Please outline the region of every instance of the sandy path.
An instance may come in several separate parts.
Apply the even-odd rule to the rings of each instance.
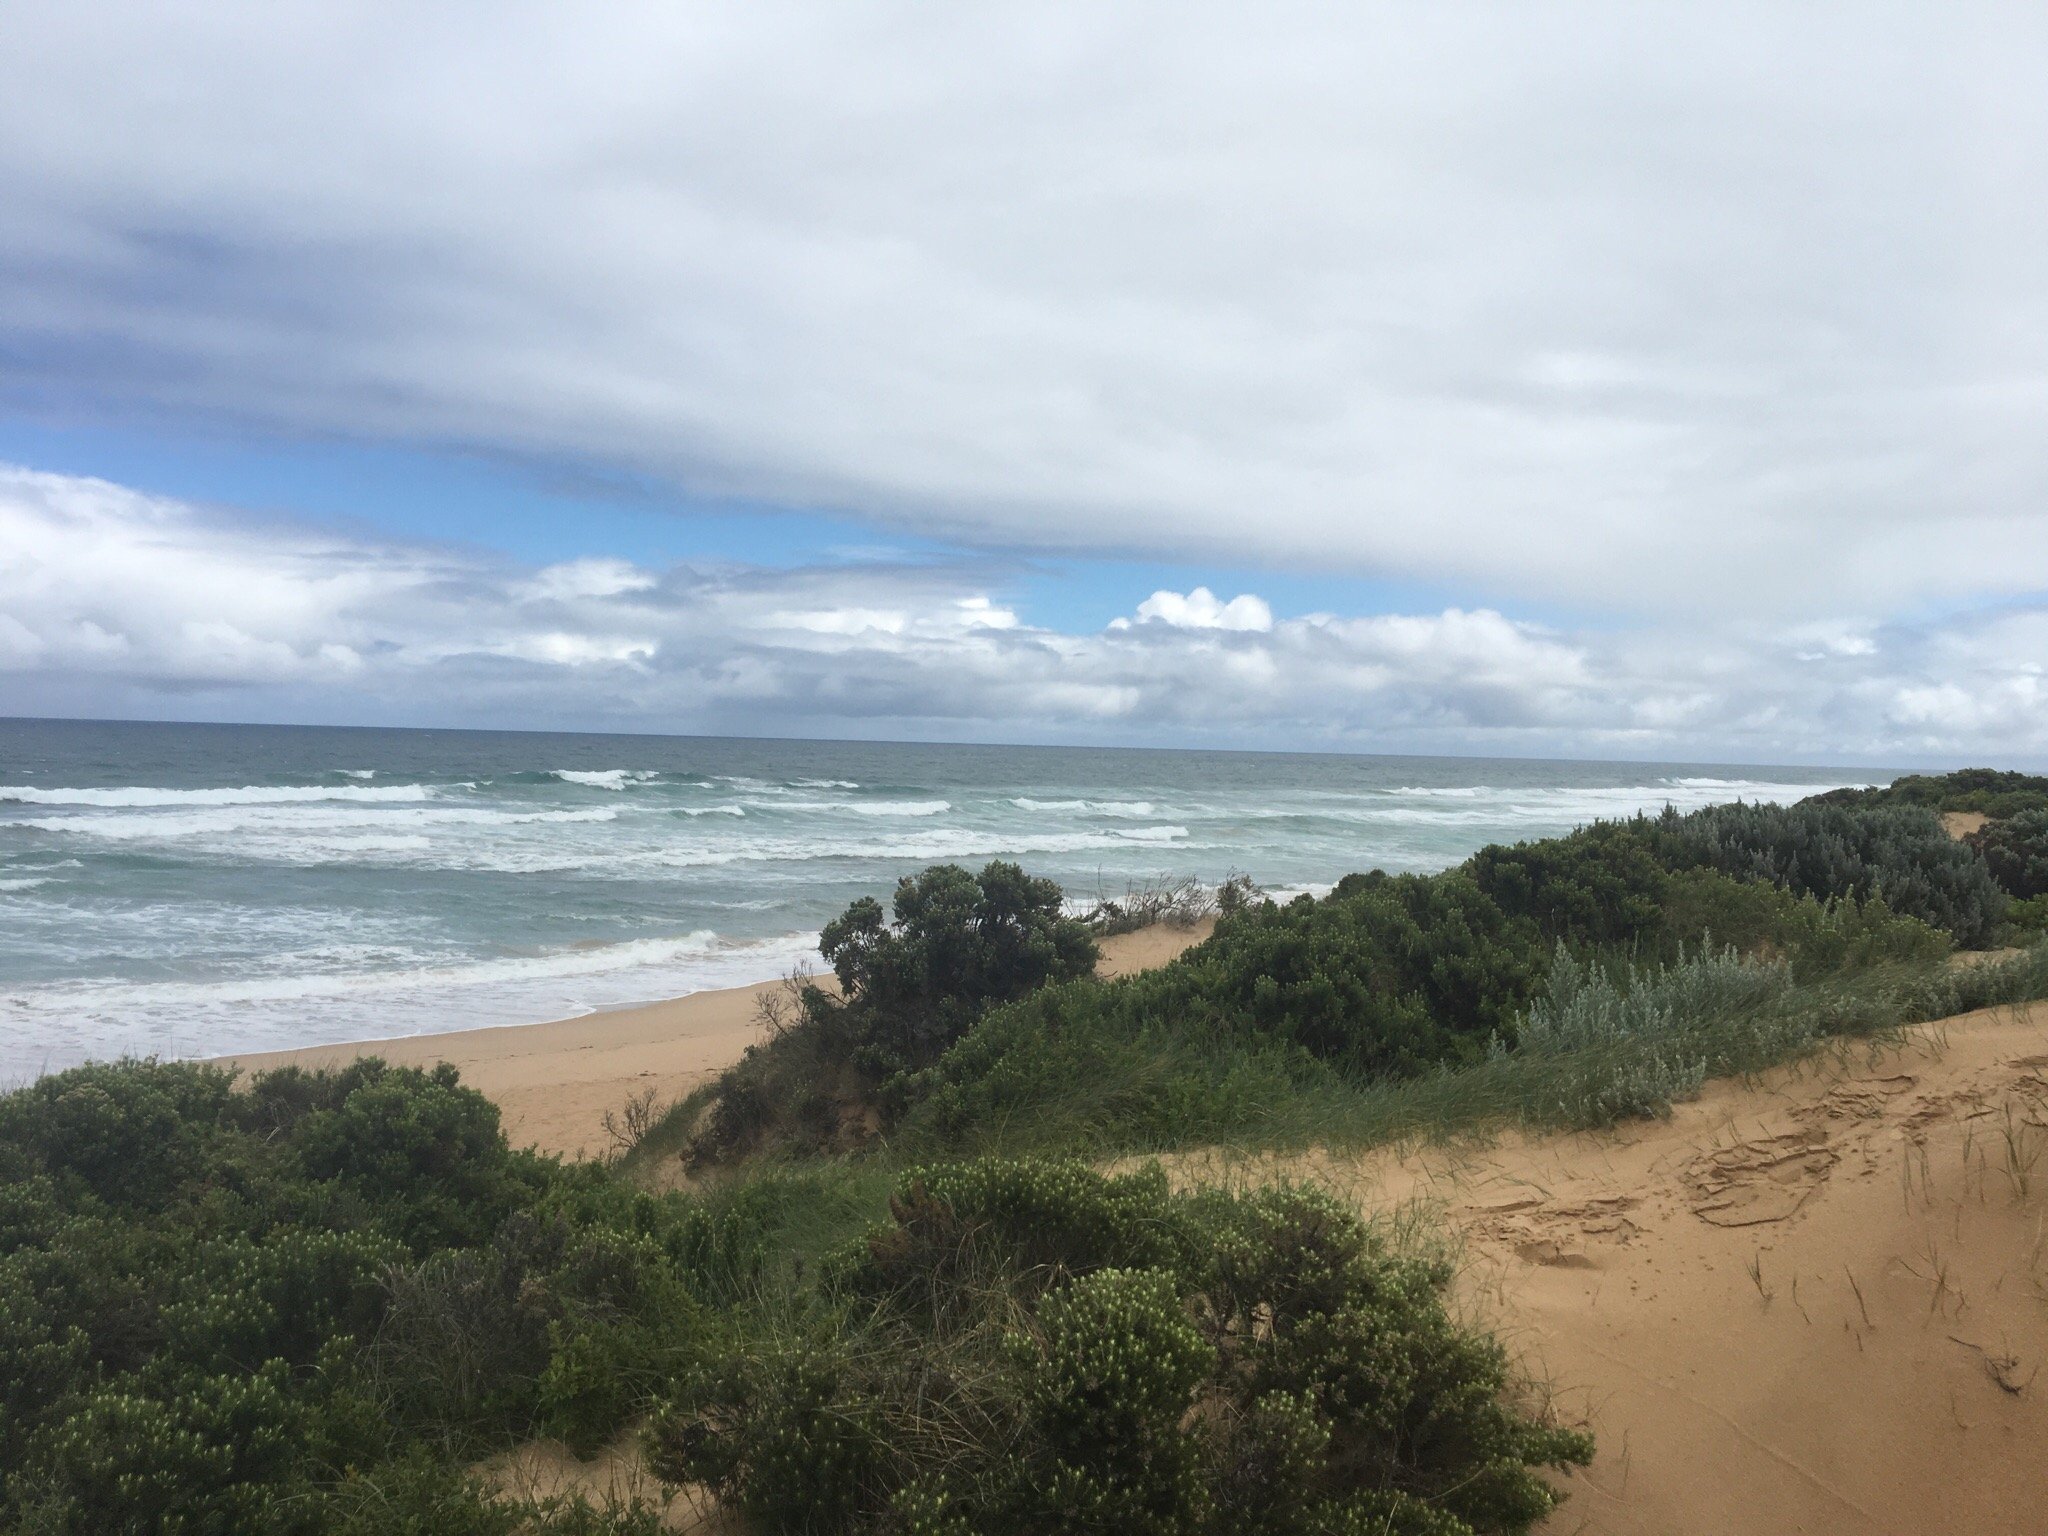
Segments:
[[[643,1006],[606,1011],[569,1020],[243,1055],[226,1060],[254,1071],[290,1064],[312,1067],[341,1064],[366,1054],[398,1064],[422,1066],[445,1061],[456,1065],[465,1081],[498,1103],[511,1142],[571,1156],[592,1155],[609,1145],[601,1125],[604,1114],[651,1087],[664,1100],[679,1098],[734,1061],[758,1038],[757,999],[781,984],[773,982],[709,991]],[[1099,973],[1108,976],[1162,964],[1208,933],[1206,924],[1193,929],[1156,926],[1105,940]]]
[[[1466,1248],[1458,1295],[1475,1322],[1499,1332],[1569,1420],[1586,1419],[1600,1439],[1597,1464],[1566,1483],[1573,1496],[1547,1530],[1635,1536],[2048,1531],[2048,1373],[2048,1224],[2048,1004],[1965,1016],[1917,1033],[1907,1049],[1780,1070],[1751,1085],[1721,1082],[1667,1120],[1596,1135],[1508,1139],[1482,1150],[1313,1160],[1313,1170],[1371,1209],[1420,1199],[1449,1217]],[[1195,1161],[1182,1177],[1218,1172]]]

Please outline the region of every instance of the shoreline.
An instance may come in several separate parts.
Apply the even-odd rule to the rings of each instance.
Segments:
[[[508,1141],[571,1158],[594,1156],[607,1148],[602,1117],[651,1087],[664,1100],[679,1099],[734,1062],[761,1036],[756,1011],[759,997],[784,985],[776,978],[543,1022],[483,1026],[429,1034],[341,1042],[206,1058],[214,1063],[256,1072],[286,1066],[333,1067],[373,1055],[396,1065],[427,1067],[447,1061],[499,1107]],[[1111,977],[1162,965],[1209,934],[1213,919],[1187,929],[1157,925],[1102,939],[1098,976]]]

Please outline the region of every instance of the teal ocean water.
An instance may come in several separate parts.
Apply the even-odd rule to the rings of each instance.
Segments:
[[[1889,773],[1784,768],[271,727],[0,721],[0,1083],[122,1052],[185,1056],[541,1020],[772,976],[811,954],[821,925],[858,894],[886,895],[899,877],[932,862],[1009,858],[1059,880],[1078,904],[1156,876],[1245,874],[1274,891],[1321,890],[1352,869],[1442,869],[1484,843],[1552,834],[1600,816],[1742,798],[1783,800]]]

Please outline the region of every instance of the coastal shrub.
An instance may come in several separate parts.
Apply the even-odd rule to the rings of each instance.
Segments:
[[[772,1340],[733,1347],[689,1379],[649,1432],[655,1466],[671,1481],[703,1483],[765,1531],[1266,1533],[1293,1536],[1330,1531],[1519,1532],[1550,1512],[1559,1496],[1533,1469],[1584,1464],[1589,1440],[1517,1411],[1500,1347],[1451,1323],[1440,1297],[1449,1272],[1402,1256],[1335,1202],[1309,1190],[1174,1194],[1157,1171],[1111,1178],[1069,1161],[990,1161],[913,1170],[899,1184],[888,1221],[836,1259],[819,1309]]]
[[[1744,958],[1732,948],[1702,952],[1669,966],[1607,968],[1578,958],[1561,944],[1547,977],[1544,995],[1533,1002],[1519,1028],[1518,1043],[1523,1051],[1555,1055],[1622,1044],[1676,1038],[1710,1020],[1742,1012],[1755,1012],[1785,1000],[1793,985],[1790,967],[1784,962]]]
[[[1176,990],[1198,994],[1202,1011],[1267,1040],[1293,1045],[1355,1077],[1399,1074],[1481,1054],[1489,1035],[1509,1025],[1540,974],[1543,953],[1534,923],[1505,914],[1475,881],[1458,873],[1423,878],[1373,873],[1348,877],[1326,898],[1301,897],[1282,906],[1268,901],[1240,912],[1206,942],[1157,974],[1174,978],[1163,984],[1136,977],[1126,996],[1168,1003]]]
[[[1883,786],[1836,789],[1810,798],[1801,804],[1857,807],[1914,806],[1938,812],[1958,811],[1982,814],[1997,819],[2048,808],[2048,776],[1984,768],[1968,768],[1937,775],[1904,775]]]
[[[1734,949],[1741,955],[1788,960],[1794,979],[1802,982],[1883,965],[1929,966],[1944,959],[1953,947],[1949,935],[1921,920],[1895,912],[1882,897],[1824,899],[1760,881],[1736,879],[1704,867],[1671,875],[1664,888],[1662,929],[1655,942],[1637,947],[1638,956],[1671,962],[1681,959],[1687,947],[1711,944]]]
[[[2026,941],[2041,935],[2048,935],[2048,893],[2015,902],[2008,908],[2007,923],[2012,936],[2018,941]]]
[[[423,1446],[445,1462],[542,1432],[594,1450],[663,1393],[698,1357],[714,1303],[749,1265],[745,1235],[722,1229],[717,1214],[628,1189],[599,1168],[571,1168],[507,1148],[493,1107],[445,1070],[423,1072],[364,1062],[343,1072],[256,1077],[245,1091],[217,1068],[127,1061],[56,1074],[0,1100],[0,1529],[56,1532],[311,1532],[350,1528],[362,1489]],[[441,1489],[488,1530],[524,1528],[482,1496]]]
[[[1946,931],[1961,945],[1978,948],[1992,940],[2008,900],[1975,850],[1951,838],[1932,811],[1912,806],[1882,806],[1872,809],[1808,802],[1792,806],[1733,803],[1682,815],[1672,811],[1631,823],[1672,869],[1708,867],[1740,879],[1766,881],[1823,901],[1883,899],[1891,912],[1916,918]]]
[[[1041,986],[1092,972],[1097,948],[1082,924],[1063,915],[1063,893],[1054,881],[1027,876],[1017,865],[996,861],[975,875],[957,865],[936,865],[900,882],[892,900],[893,922],[885,922],[879,902],[863,897],[822,930],[820,948],[839,982],[836,996],[814,987],[804,993],[804,1007],[826,1032],[846,1038],[856,1053],[869,1052],[882,1072],[923,1065],[988,1007]]]
[[[1543,940],[1581,945],[1628,945],[1665,928],[1668,873],[1651,844],[1629,823],[1600,822],[1562,837],[1481,848],[1462,868],[1477,887],[1504,912],[1534,925]]]
[[[2048,808],[2024,811],[2007,819],[1990,821],[1965,839],[1984,859],[1994,879],[2010,894],[2025,901],[2048,894]]]
[[[1533,922],[1507,916],[1465,875],[1393,876],[1376,873],[1349,877],[1327,897],[1249,904],[1222,920],[1210,938],[1158,969],[1106,982],[1084,981],[1044,989],[992,1011],[930,1068],[892,1085],[909,1109],[899,1134],[918,1144],[951,1147],[1002,1142],[1009,1127],[1026,1124],[1032,1146],[1070,1135],[1081,1145],[1167,1146],[1269,1123],[1278,1106],[1333,1092],[1343,1084],[1406,1076],[1484,1058],[1491,1038],[1509,1033],[1540,977],[1546,952]]]
[[[1755,1031],[1776,1031],[1778,1047],[1788,1051],[1812,1038],[1805,1020],[1782,1011],[1795,985],[1789,963],[1748,958],[1731,948],[1704,950],[1666,966],[1603,965],[1579,958],[1560,944],[1547,978],[1544,995],[1533,1002],[1519,1029],[1518,1048],[1523,1057],[1563,1064],[1552,1089],[1562,1119],[1581,1126],[1608,1125],[1625,1118],[1668,1114],[1672,1103],[1696,1096],[1711,1068],[1708,1039],[1741,1020]]]
[[[1646,834],[1646,822],[1597,823],[1562,837],[1481,849],[1463,868],[1504,913],[1533,922],[1545,940],[1570,944],[1575,950],[1617,949],[1641,958],[1675,961],[1687,949],[1709,941],[1749,952],[1791,956],[1802,978],[1885,962],[1919,963],[1940,958],[1950,946],[1946,936],[1919,919],[1897,911],[1880,896],[1859,899],[1852,891],[1795,891],[1750,867],[1727,873],[1698,858],[1684,838],[1661,841]]]
[[[1064,915],[1062,890],[1054,881],[1028,876],[1015,865],[996,860],[976,874],[956,865],[933,866],[897,885],[889,921],[874,898],[860,898],[822,930],[820,948],[837,978],[836,992],[799,979],[795,1015],[721,1077],[708,1122],[691,1140],[690,1157],[697,1162],[728,1161],[741,1153],[780,1143],[823,1149],[859,1146],[879,1127],[888,1099],[876,1091],[890,1077],[929,1065],[989,1008],[1054,983],[1092,974],[1099,951],[1086,925]]]

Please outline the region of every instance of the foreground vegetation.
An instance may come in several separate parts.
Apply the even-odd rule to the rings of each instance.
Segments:
[[[1158,971],[1098,982],[1091,928],[1063,913],[1061,891],[1008,865],[927,871],[826,929],[831,987],[795,981],[762,1043],[713,1090],[635,1133],[623,1162],[571,1165],[507,1148],[494,1108],[443,1068],[233,1075],[207,1066],[124,1063],[61,1073],[0,1099],[0,1529],[28,1532],[629,1533],[660,1527],[652,1504],[518,1501],[473,1471],[496,1452],[548,1436],[583,1454],[630,1439],[670,1484],[705,1487],[764,1532],[1509,1532],[1526,1530],[1557,1498],[1541,1471],[1584,1463],[1588,1441],[1528,1411],[1497,1345],[1456,1326],[1442,1304],[1445,1266],[1308,1189],[1173,1194],[1157,1171],[1106,1177],[1085,1160],[1187,1145],[1349,1145],[1512,1123],[1585,1127],[1667,1110],[1710,1078],[1973,1007],[2048,996],[2048,945],[2033,941],[2048,882],[2048,781],[1972,773],[1783,808],[1734,806],[1596,825],[1564,838],[1485,851],[1439,876],[1351,875],[1326,897],[1275,904],[1233,885],[1211,937]],[[679,1154],[700,1173],[690,1193],[648,1193],[637,1174]],[[2000,809],[1965,842],[1938,821],[1955,798]],[[1953,950],[2030,945],[1960,966]]]

